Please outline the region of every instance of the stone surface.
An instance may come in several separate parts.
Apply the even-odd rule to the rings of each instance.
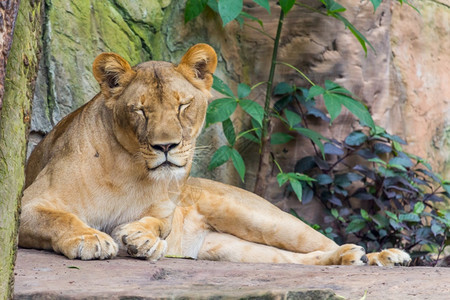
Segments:
[[[348,299],[361,299],[367,290],[367,299],[447,299],[450,292],[450,268],[401,267],[391,268],[362,266],[358,267],[338,266],[308,266],[288,264],[247,264],[166,258],[157,262],[151,262],[124,257],[103,261],[89,261],[69,260],[60,255],[44,251],[19,249],[15,273],[15,299],[133,299],[187,299],[259,298],[266,299],[343,299],[338,296]]]
[[[396,4],[393,9],[391,28],[392,59],[391,63],[389,97],[385,98],[375,110],[377,119],[383,119],[385,126],[393,132],[404,136],[408,142],[407,150],[415,154],[428,159],[435,170],[439,170],[446,178],[450,178],[450,84],[450,51],[450,0],[435,1],[427,0],[425,1],[415,1],[414,5],[421,11],[420,15],[407,7]]]
[[[21,1],[19,6],[14,33],[13,42],[9,56],[6,71],[5,88],[0,120],[0,299],[8,299],[11,293],[12,279],[17,241],[17,233],[19,217],[19,204],[25,179],[24,174],[24,166],[26,154],[27,135],[30,123],[30,108],[37,71],[37,63],[40,50],[40,33],[43,11],[39,2],[31,1]],[[13,9],[13,3],[9,1],[0,4],[1,8]],[[15,21],[8,20],[9,24]]]
[[[0,3],[0,115],[1,113],[2,104],[4,92],[4,83],[6,72],[7,60],[11,46],[13,38],[14,27],[17,14],[19,6],[19,0],[3,2]]]

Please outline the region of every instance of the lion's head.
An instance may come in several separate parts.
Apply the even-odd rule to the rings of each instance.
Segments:
[[[173,177],[180,179],[189,173],[195,148],[195,141],[201,130],[204,120],[213,79],[212,74],[217,66],[217,58],[214,50],[206,44],[197,44],[189,49],[177,66],[167,62],[151,61],[143,63],[131,68],[129,63],[117,54],[109,53],[100,54],[95,60],[93,66],[94,75],[100,85],[102,94],[105,99],[106,106],[112,111],[113,119],[113,130],[115,135],[124,148],[138,159],[151,177],[155,179]]]

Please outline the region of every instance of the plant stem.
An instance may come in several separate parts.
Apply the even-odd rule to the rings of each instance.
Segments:
[[[272,157],[274,162],[278,168],[281,174],[282,173],[283,173],[282,169],[278,162],[276,161],[274,157]]]
[[[271,65],[267,87],[266,94],[264,110],[265,114],[263,121],[263,130],[267,128],[270,117],[270,106],[271,98],[273,87],[273,80],[277,61],[276,61],[278,53],[279,43],[284,17],[284,13],[281,9],[276,36],[274,42],[274,46],[272,56]],[[266,135],[265,131],[263,134]]]
[[[244,23],[244,26],[246,26],[256,31],[257,31],[267,37],[271,39],[272,40],[274,40],[274,38],[265,32],[266,31],[261,30],[258,28],[248,24]]]
[[[270,119],[271,109],[270,105],[273,87],[273,82],[277,60],[279,44],[284,17],[284,13],[281,9],[278,22],[278,26],[273,49],[269,78],[267,82],[267,86],[264,110],[264,116],[262,124],[262,134],[259,165],[254,192],[260,196],[264,196],[267,186],[266,178],[269,173],[270,165],[269,166],[270,154]]]
[[[322,11],[319,10],[314,8],[314,7],[298,2],[297,2],[294,4],[300,7],[302,7],[314,12],[318,13],[322,15],[327,16],[327,14],[322,12]]]
[[[298,73],[313,86],[315,86],[315,84],[302,72],[297,68],[288,63],[282,62],[278,62],[276,63],[281,64],[293,69],[294,70]]]

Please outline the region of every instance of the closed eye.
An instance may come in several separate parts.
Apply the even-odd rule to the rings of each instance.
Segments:
[[[143,109],[138,109],[140,110],[136,110],[135,112],[140,115],[145,117],[145,113]]]
[[[188,102],[190,103],[182,104],[180,105],[178,109],[179,113],[182,113],[188,106],[189,108],[189,105],[193,102]]]

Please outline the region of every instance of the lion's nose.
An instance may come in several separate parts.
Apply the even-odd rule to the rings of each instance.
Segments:
[[[174,143],[170,144],[161,144],[151,145],[151,147],[155,149],[161,151],[166,154],[171,150],[179,145],[179,143]]]

